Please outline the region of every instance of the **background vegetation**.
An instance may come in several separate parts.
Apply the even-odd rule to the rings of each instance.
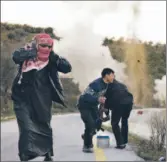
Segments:
[[[155,82],[154,84],[155,79],[162,79],[163,76],[166,75],[166,44],[157,43],[155,44],[152,42],[143,42],[139,40],[138,39],[138,44],[139,44],[145,49],[145,53],[147,60],[148,73],[148,77],[150,81],[150,83],[149,87],[152,95],[151,97],[152,98],[148,100],[151,101],[151,105],[148,106],[155,107],[164,106],[166,105],[160,105],[160,103],[159,101],[154,99],[153,96],[155,92],[154,88],[155,84]],[[123,62],[125,59],[125,53],[127,46],[129,42],[133,42],[133,40],[121,38],[116,40],[114,37],[112,38],[105,38],[102,44],[103,46],[107,46],[109,49],[113,58],[120,62]],[[134,53],[134,55],[137,55],[137,53]]]
[[[21,47],[31,40],[34,35],[38,33],[43,32],[50,34],[52,38],[59,40],[60,40],[60,37],[56,36],[53,32],[53,28],[49,27],[48,28],[34,27],[24,24],[26,25],[15,24],[1,23],[1,68],[1,76],[0,80],[1,84],[0,87],[1,109],[1,117],[3,118],[7,116],[13,115],[11,96],[11,87],[12,83],[17,71],[17,67],[12,60],[11,57],[12,52],[16,49]],[[72,78],[61,78],[62,84],[64,88],[65,97],[68,108],[64,108],[58,104],[54,104],[53,107],[53,111],[54,113],[73,112],[77,110],[75,104],[76,106],[77,97],[80,93],[78,84],[74,83]]]
[[[20,47],[31,40],[34,35],[41,32],[45,32],[51,35],[51,37],[55,39],[60,40],[61,38],[57,36],[53,33],[54,29],[50,27],[44,28],[38,27],[34,27],[24,24],[26,25],[15,24],[1,23],[1,68],[1,75],[0,79],[1,83],[0,87],[1,109],[1,116],[5,116],[13,113],[12,108],[12,104],[10,96],[11,94],[11,85],[17,71],[17,67],[13,62],[11,58],[11,54],[15,49]],[[148,56],[148,60],[149,74],[151,78],[151,89],[154,94],[154,79],[161,79],[166,73],[166,44],[159,44],[161,43],[154,44],[151,42],[141,42],[146,50],[146,55]],[[72,78],[61,78],[62,83],[64,88],[64,93],[66,94],[66,98],[68,107],[68,109],[63,109],[60,105],[54,104],[53,107],[54,107],[53,112],[71,112],[76,111],[76,101],[77,97],[80,93],[78,84],[74,83]],[[116,40],[113,38],[109,39],[105,38],[102,45],[108,46],[112,54],[113,58],[121,62],[124,58],[124,46],[122,45],[128,42],[122,38]],[[152,107],[156,107],[160,106],[158,101],[152,98]]]

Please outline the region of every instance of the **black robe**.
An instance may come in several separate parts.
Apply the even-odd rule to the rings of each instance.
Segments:
[[[47,153],[50,152],[53,157],[53,144],[52,129],[50,124],[51,118],[51,114],[52,100],[65,106],[64,103],[63,89],[60,83],[58,75],[58,71],[65,73],[71,72],[71,66],[69,62],[63,58],[59,57],[56,53],[51,52],[49,59],[49,64],[45,67],[39,71],[35,70],[30,71],[22,74],[21,84],[19,84],[20,74],[21,76],[20,69],[13,83],[12,90],[12,97],[14,105],[14,109],[18,123],[20,136],[19,137],[19,156],[23,155],[28,156],[29,160],[30,160],[39,156],[43,156]],[[22,63],[26,58],[24,55],[24,51],[15,51],[13,54],[13,59],[15,63],[20,65],[20,68]]]

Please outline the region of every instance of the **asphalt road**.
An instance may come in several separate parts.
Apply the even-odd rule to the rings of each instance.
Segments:
[[[107,149],[101,149],[96,147],[96,145],[94,149],[94,153],[90,154],[86,154],[82,152],[82,141],[80,137],[83,132],[84,128],[84,126],[78,114],[70,114],[66,115],[62,115],[54,116],[52,120],[52,125],[54,136],[54,161],[144,161],[138,157],[133,151],[130,146],[123,150],[118,150],[114,148],[115,146],[115,140],[112,133],[106,132],[110,137],[110,139],[111,147]],[[17,144],[18,142],[18,129],[16,121],[12,121],[6,122],[1,123],[1,161],[19,161],[18,154]],[[43,161],[43,158],[37,158],[32,161]],[[96,143],[96,136],[94,139],[94,144],[97,144]]]

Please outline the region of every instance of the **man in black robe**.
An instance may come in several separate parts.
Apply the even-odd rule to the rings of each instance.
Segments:
[[[63,91],[59,79],[58,72],[66,73],[71,72],[72,67],[68,61],[60,56],[53,52],[53,41],[49,35],[44,33],[42,33],[35,36],[32,44],[28,47],[21,48],[13,52],[13,57],[12,57],[15,64],[19,65],[19,70],[17,75],[13,82],[12,91],[12,98],[14,105],[14,109],[16,116],[18,124],[19,130],[19,142],[18,146],[19,152],[19,156],[21,161],[26,161],[31,160],[39,156],[45,156],[44,161],[52,161],[53,151],[53,140],[52,129],[50,124],[52,113],[51,115],[52,100],[65,106]]]

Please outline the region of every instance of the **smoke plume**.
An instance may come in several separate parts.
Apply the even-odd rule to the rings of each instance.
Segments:
[[[73,26],[70,30],[62,31],[59,34],[64,38],[60,42],[56,42],[55,50],[63,56],[63,55],[71,62],[73,69],[71,75],[80,86],[80,89],[83,90],[90,82],[98,77],[100,77],[102,69],[106,67],[110,67],[116,72],[116,76],[118,80],[124,80],[126,76],[125,76],[124,72],[125,64],[119,63],[115,60],[113,60],[107,47],[103,47],[102,44],[104,37],[95,33],[94,32],[94,23],[97,18],[101,15],[107,12],[108,13],[113,11],[117,7],[116,2],[112,3],[113,2],[90,2],[96,4],[85,7],[88,2],[84,2],[83,8],[78,3],[74,3],[74,5],[70,2],[72,8],[77,10],[76,14],[80,15]],[[79,7],[79,10],[75,9]]]
[[[154,88],[156,92],[154,96],[155,99],[162,101],[166,101],[166,75],[161,78],[163,79],[156,79],[155,82],[155,87]]]

